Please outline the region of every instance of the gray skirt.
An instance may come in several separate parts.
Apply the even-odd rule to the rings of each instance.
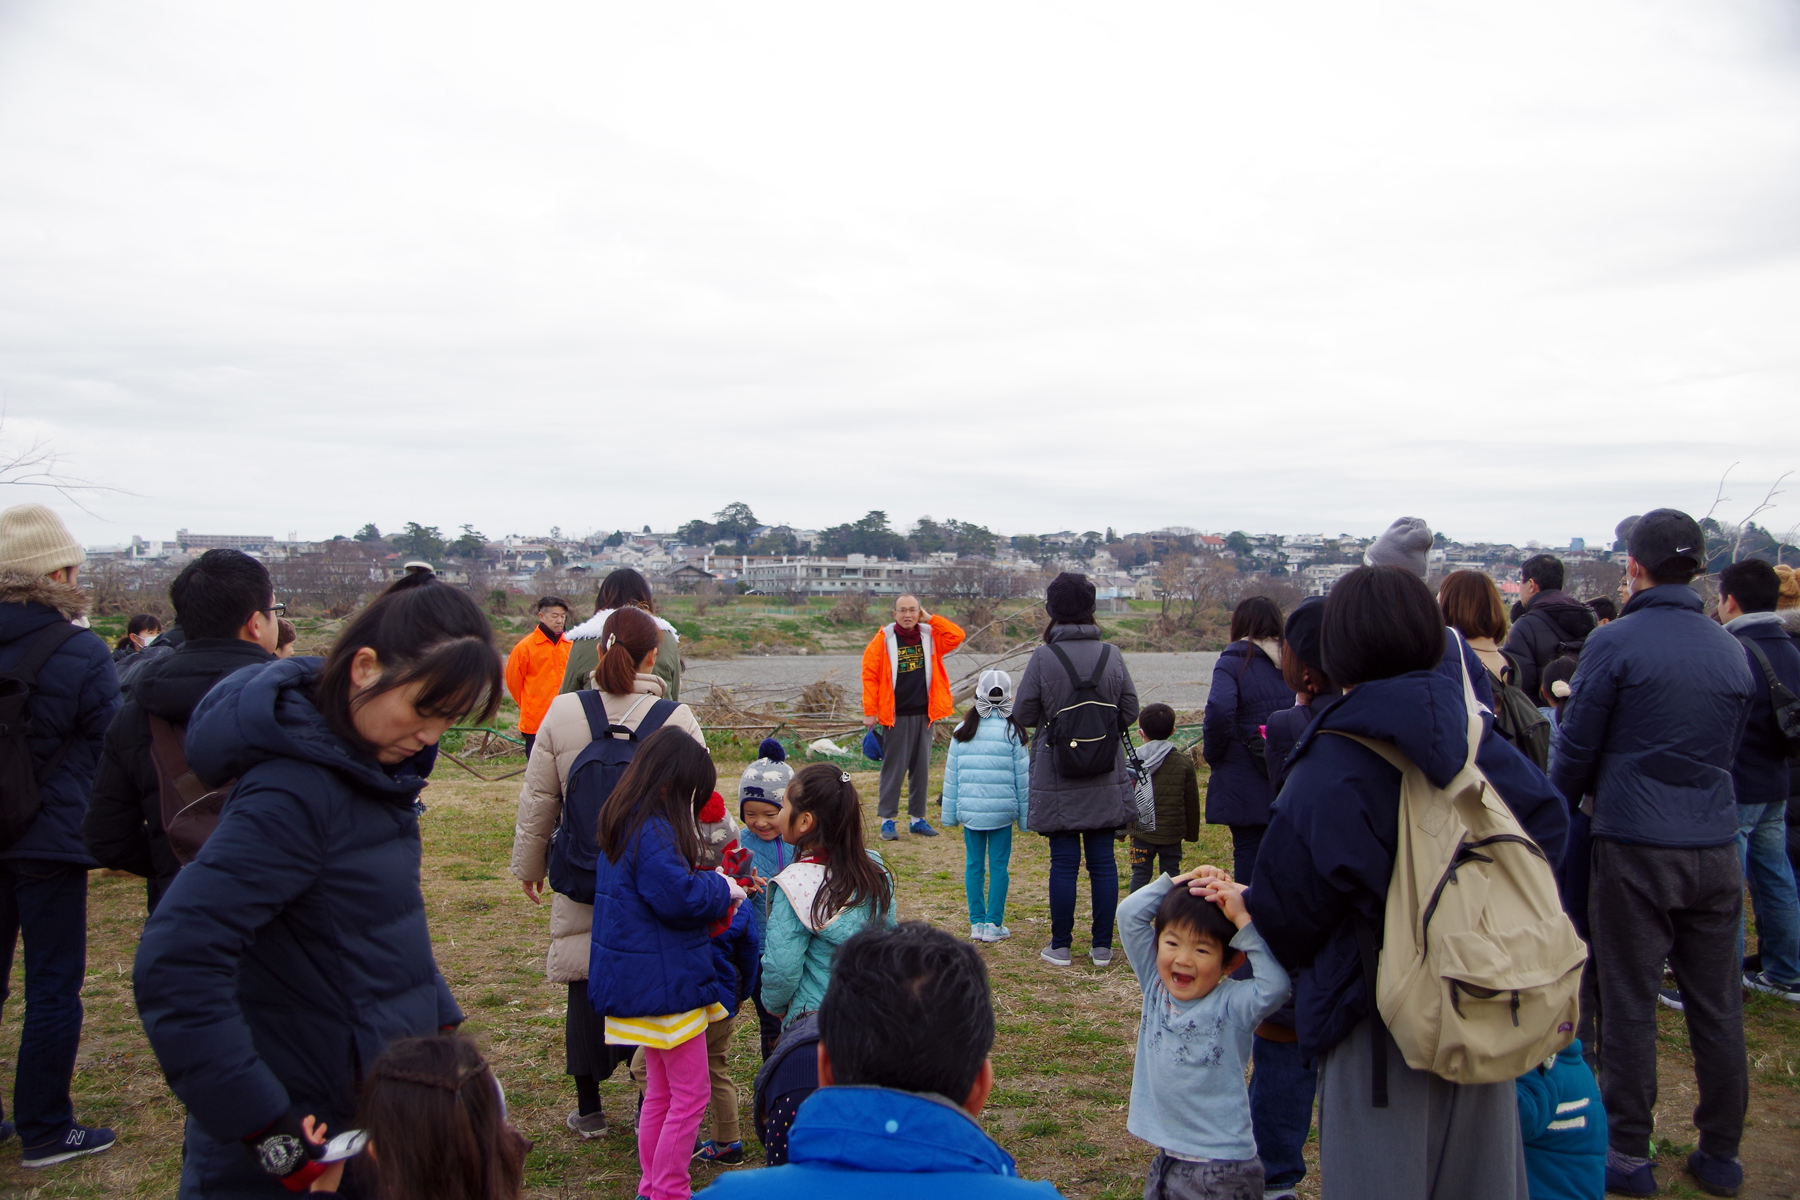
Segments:
[[[1374,1108],[1371,1102],[1371,1021],[1365,1020],[1342,1042],[1325,1053],[1319,1067],[1319,1178],[1321,1200],[1530,1200],[1514,1082],[1459,1086],[1426,1072],[1409,1069],[1385,1027],[1378,1034],[1387,1041],[1388,1108]]]

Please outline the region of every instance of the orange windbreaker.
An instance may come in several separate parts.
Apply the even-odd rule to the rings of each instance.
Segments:
[[[891,727],[895,721],[894,678],[897,668],[891,647],[894,625],[890,623],[879,630],[866,648],[862,659],[863,705],[865,715],[874,716],[880,724]],[[922,631],[926,658],[929,720],[936,721],[952,715],[953,705],[949,680],[943,666],[943,658],[962,644],[965,638],[963,629],[946,618],[932,614]]]
[[[559,693],[572,645],[566,636],[552,644],[539,625],[514,647],[508,658],[505,673],[506,687],[520,710],[519,730],[527,735],[536,733],[551,703]]]

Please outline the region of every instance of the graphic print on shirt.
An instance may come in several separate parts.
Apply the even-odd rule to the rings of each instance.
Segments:
[[[1226,1034],[1224,1014],[1214,1005],[1214,1016],[1203,1015],[1196,1004],[1193,1011],[1185,1013],[1174,998],[1163,992],[1156,1007],[1157,1018],[1154,1022],[1148,1021],[1151,1050],[1175,1063],[1210,1068],[1221,1066],[1224,1054],[1222,1040]]]
[[[924,652],[922,642],[907,643],[898,642],[898,670],[902,675],[914,671],[924,670]]]

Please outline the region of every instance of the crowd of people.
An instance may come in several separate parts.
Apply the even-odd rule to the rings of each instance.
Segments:
[[[1088,959],[1107,968],[1117,934],[1142,995],[1127,1129],[1148,1146],[1146,1198],[1294,1196],[1315,1127],[1320,1194],[1331,1199],[1652,1196],[1657,1005],[1680,1010],[1694,1051],[1699,1142],[1685,1167],[1704,1192],[1736,1195],[1748,1094],[1743,1015],[1746,990],[1800,1003],[1800,912],[1789,811],[1800,744],[1800,577],[1757,559],[1718,572],[1712,612],[1694,584],[1708,558],[1698,524],[1668,508],[1629,520],[1620,604],[1572,600],[1553,556],[1526,561],[1521,609],[1509,615],[1488,576],[1456,571],[1428,589],[1429,528],[1403,517],[1332,590],[1285,613],[1264,596],[1239,603],[1213,677],[1197,752],[1208,768],[1204,793],[1167,704],[1141,705],[1124,657],[1102,637],[1090,581],[1066,572],[1047,586],[1044,637],[1019,677],[983,670],[949,742],[941,822],[963,830],[969,936],[899,919],[905,895],[864,830],[863,800],[846,770],[826,762],[795,769],[770,739],[724,797],[700,722],[680,698],[679,640],[635,571],[607,576],[590,619],[566,632],[570,604],[544,596],[535,628],[503,662],[489,621],[467,594],[424,571],[407,573],[347,621],[325,657],[299,657],[266,568],[232,549],[201,554],[171,584],[172,624],[134,618],[115,648],[83,631],[82,551],[51,509],[26,504],[0,519],[0,931],[24,948],[25,1006],[9,1121],[29,1169],[106,1151],[116,1133],[77,1121],[70,1084],[81,1031],[88,871],[98,864],[145,878],[147,916],[132,975],[142,1026],[186,1117],[180,1195],[247,1198],[305,1191],[390,1198],[519,1196],[528,1148],[435,960],[420,884],[420,792],[451,724],[490,721],[510,690],[528,746],[510,864],[531,904],[551,893],[546,976],[564,987],[569,1137],[635,1124],[641,1198],[679,1200],[692,1191],[692,1163],[747,1163],[730,1058],[738,1016],[754,1011],[762,1061],[750,1107],[767,1169],[718,1175],[710,1190],[732,1196],[1057,1194],[1027,1179],[978,1121],[993,1085],[994,1008],[981,946],[1005,940],[1015,830],[1048,841],[1046,971],[1072,966],[1081,869],[1089,886]],[[964,630],[905,595],[862,658],[879,839],[938,836],[927,809],[934,725],[956,715],[949,669]],[[1203,822],[1230,828],[1231,863],[1182,864]],[[608,1121],[599,1086],[623,1066],[637,1102]],[[1758,953],[1746,957],[1744,888],[1753,897]],[[1122,899],[1115,847],[1125,842],[1132,870]]]

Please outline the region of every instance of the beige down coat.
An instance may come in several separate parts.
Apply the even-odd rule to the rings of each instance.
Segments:
[[[511,865],[512,874],[523,881],[541,882],[546,878],[549,843],[562,815],[564,785],[576,758],[592,739],[578,693],[556,696],[539,727],[518,802]],[[568,983],[587,979],[593,907],[552,892],[547,977],[551,983]],[[664,682],[655,675],[639,673],[633,695],[602,693],[609,720],[635,730],[655,699],[664,696]],[[689,706],[679,705],[664,726],[682,729],[704,745],[704,734]]]

